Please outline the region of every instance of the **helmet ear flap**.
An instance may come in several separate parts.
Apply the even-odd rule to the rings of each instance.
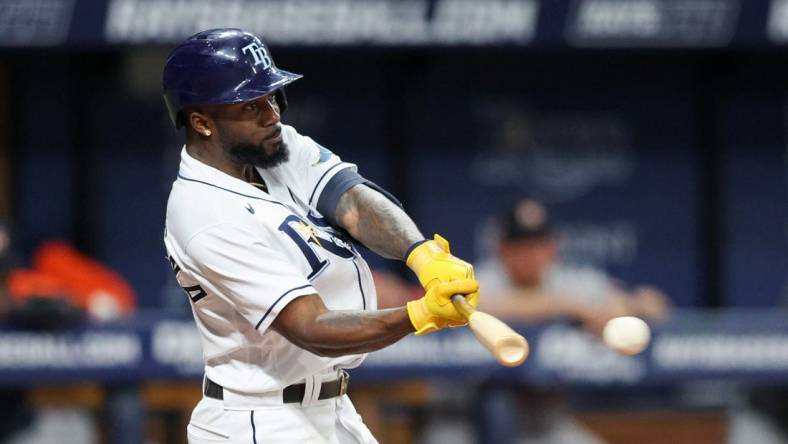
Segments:
[[[279,88],[275,93],[275,99],[279,108],[280,114],[284,113],[288,107],[288,103],[286,95],[284,88]]]

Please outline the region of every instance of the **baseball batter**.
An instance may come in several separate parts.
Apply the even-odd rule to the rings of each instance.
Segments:
[[[474,307],[479,296],[471,265],[451,255],[445,239],[426,240],[393,197],[361,176],[353,165],[279,120],[287,102],[282,88],[302,76],[278,69],[260,38],[238,29],[213,29],[193,35],[176,47],[167,60],[163,74],[164,99],[176,127],[186,132],[179,172],[169,196],[164,240],[173,271],[190,300],[201,339],[205,362],[204,397],[194,409],[187,432],[189,443],[376,443],[346,395],[349,369],[360,365],[366,353],[386,346],[415,331],[417,335],[466,323],[450,302],[452,294],[464,294]],[[369,269],[352,242],[361,243],[382,256],[405,260],[425,288],[425,296],[397,309],[376,310],[376,295]]]

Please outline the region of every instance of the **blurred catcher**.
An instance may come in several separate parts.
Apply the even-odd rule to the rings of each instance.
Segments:
[[[265,44],[256,36],[238,29],[213,29],[193,35],[176,47],[167,60],[163,74],[164,99],[176,128],[186,128],[179,173],[169,197],[164,242],[177,280],[191,299],[193,313],[201,337],[205,362],[204,397],[194,410],[187,432],[190,444],[223,442],[242,443],[375,443],[346,394],[348,379],[345,369],[360,365],[366,353],[386,346],[413,332],[423,334],[465,322],[450,302],[452,294],[463,294],[474,307],[479,296],[471,265],[451,255],[445,239],[426,240],[395,198],[357,173],[355,165],[341,161],[335,154],[279,120],[287,104],[283,88],[302,76],[277,69]],[[369,268],[352,243],[359,242],[384,257],[405,260],[426,290],[425,296],[402,307],[376,311],[376,294]]]

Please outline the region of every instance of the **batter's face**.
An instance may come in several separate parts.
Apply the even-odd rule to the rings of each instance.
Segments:
[[[250,164],[263,168],[270,168],[278,165],[287,160],[289,151],[283,142],[279,108],[274,95],[270,94],[250,101],[235,104],[215,106],[211,113],[216,130],[216,136],[226,154],[234,161],[244,164]]]

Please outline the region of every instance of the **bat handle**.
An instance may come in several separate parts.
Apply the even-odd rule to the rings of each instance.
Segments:
[[[459,294],[454,294],[451,299],[454,306],[462,315],[465,319],[470,319],[471,315],[476,311],[474,307],[469,304],[463,295]]]

